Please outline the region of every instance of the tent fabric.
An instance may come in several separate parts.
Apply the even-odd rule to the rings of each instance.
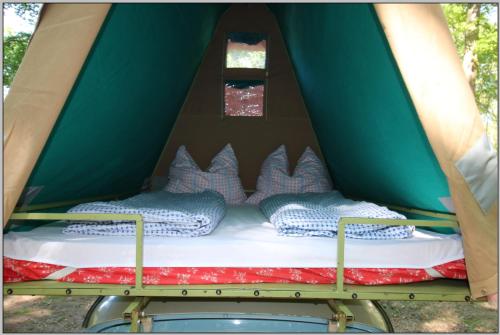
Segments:
[[[464,74],[443,13],[438,5],[409,4],[401,5],[389,5],[377,4],[375,8],[383,26],[393,53],[425,131],[442,169],[447,176],[464,240],[464,248],[471,290],[474,298],[498,292],[498,193],[494,194],[495,203],[483,212],[479,202],[474,196],[471,186],[456,165],[474,148],[484,135],[484,129],[474,97]],[[497,173],[496,159],[489,159],[475,169],[476,174],[483,174],[487,168]],[[495,190],[496,186],[488,185]],[[488,164],[494,165],[491,169]]]
[[[208,166],[212,157],[229,142],[233,147],[239,163],[239,174],[244,190],[255,190],[261,164],[268,155],[282,144],[286,146],[292,170],[305,148],[309,146],[321,157],[321,150],[301,95],[285,45],[274,16],[264,4],[234,4],[221,16],[212,41],[209,46],[168,141],[155,169],[154,176],[166,175],[180,145],[185,145],[195,160],[203,168]],[[227,36],[232,32],[252,32],[266,35],[269,42],[267,48],[267,69],[225,69],[224,65]],[[224,84],[225,80],[263,80],[265,105],[263,116],[247,117],[230,116],[224,115]],[[260,103],[255,94],[253,101],[256,105]]]
[[[28,50],[18,70],[4,103],[4,212],[3,219],[6,224],[48,138],[87,56],[90,49],[108,12],[110,5],[106,4],[85,5],[81,4],[44,7],[43,15],[31,40]]]
[[[497,155],[495,150],[493,149],[486,133],[484,133],[469,150],[455,164],[456,168],[460,171],[470,189],[483,212],[487,213],[493,205],[498,199],[498,193],[497,189],[498,181],[498,174]],[[482,172],[480,175],[478,171]]]
[[[258,80],[225,80],[225,85],[233,88],[240,89],[247,89],[256,86],[265,84],[264,83],[264,81]]]
[[[266,39],[267,35],[263,33],[241,32],[231,32],[227,34],[228,40],[229,38],[232,42],[239,43],[243,43],[251,45],[255,45]]]
[[[226,7],[197,4],[149,4],[145,6],[138,4],[114,4],[98,36],[39,160],[26,186],[43,186],[42,190],[33,200],[32,204],[47,203],[110,194],[137,192],[151,173],[173,124],[220,15]],[[70,5],[48,6],[63,12]],[[28,53],[36,52],[30,49]]]
[[[372,4],[274,4],[270,7],[276,15],[289,50],[313,125],[336,187],[347,196],[378,202],[437,211],[448,212],[446,208],[439,199],[450,196],[446,178],[441,169],[428,142],[377,18]]]
[[[277,20],[262,5],[240,4],[230,7],[239,15],[229,19],[226,26],[215,29],[227,4],[113,4],[48,4],[5,102],[4,139],[4,225],[24,188],[38,191],[32,203],[42,203],[139,190],[160,157],[153,175],[162,175],[179,144],[187,144],[197,160],[208,164],[209,158],[226,143],[232,142],[241,165],[243,185],[251,190],[263,159],[279,144],[289,142],[291,162],[295,162],[306,143],[323,155],[336,185],[346,196],[416,208],[446,212],[452,207],[445,203],[451,197],[461,226],[471,289],[474,298],[497,292],[498,269],[497,248],[498,196],[491,184],[497,169],[494,155],[483,145],[484,131],[475,101],[464,75],[441,10],[438,5],[410,4],[273,4],[268,6]],[[222,115],[223,79],[260,79],[264,72],[266,76],[266,106],[263,118],[229,118]],[[259,73],[233,68],[230,76],[223,69],[224,42],[231,31],[265,33],[268,38],[268,68]],[[191,81],[201,62],[196,81]]]

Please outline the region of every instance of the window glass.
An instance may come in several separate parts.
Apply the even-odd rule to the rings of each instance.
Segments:
[[[226,68],[247,68],[266,69],[266,49],[267,39],[266,35],[261,33],[241,32],[233,32],[228,34],[227,44],[226,63]]]
[[[264,96],[264,80],[226,80],[224,87],[224,112],[226,116],[263,116]]]

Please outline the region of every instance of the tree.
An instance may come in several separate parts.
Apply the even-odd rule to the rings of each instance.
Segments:
[[[497,104],[498,88],[497,81],[498,47],[497,22],[493,23],[488,20],[488,15],[498,8],[496,4],[476,3],[463,4],[462,3],[443,4],[443,9],[449,25],[451,33],[459,55],[463,62],[464,71],[475,96],[476,101],[486,126],[486,130],[493,145],[497,148]]]
[[[475,85],[477,74],[478,62],[476,46],[479,38],[479,20],[481,4],[477,3],[465,4],[467,10],[466,21],[466,28],[464,34],[464,44],[463,67],[472,90],[475,91]]]
[[[22,32],[15,35],[7,36],[4,39],[3,52],[4,50],[3,71],[3,85],[9,87],[10,87],[12,81],[25,53],[31,34]]]
[[[41,4],[33,3],[4,3],[4,9],[14,9],[16,15],[22,18],[32,24],[35,24],[39,12],[41,8]]]
[[[21,31],[13,34],[5,28],[4,32],[3,55],[3,85],[9,88],[20,64],[27,48],[31,36],[31,32],[25,32]],[[13,9],[15,14],[33,26],[38,16],[41,6],[40,4],[32,3],[4,3],[4,10]]]

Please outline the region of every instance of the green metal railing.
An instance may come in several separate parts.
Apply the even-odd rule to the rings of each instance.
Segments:
[[[366,218],[344,217],[339,220],[338,226],[337,257],[337,275],[336,286],[337,292],[342,292],[344,289],[344,275],[345,253],[345,226],[348,224],[374,224],[396,226],[404,226],[437,227],[443,227],[458,228],[458,222],[449,220],[419,220],[397,219],[376,219]]]
[[[10,218],[12,220],[48,220],[52,221],[55,220],[78,221],[94,221],[107,222],[111,223],[113,221],[128,221],[136,223],[136,253],[135,276],[135,287],[139,288],[143,287],[143,243],[144,241],[143,236],[144,228],[142,215],[126,214],[103,214],[57,213],[13,213]]]
[[[387,207],[389,207],[388,208],[396,211],[409,213],[424,216],[447,220],[450,221],[457,222],[457,218],[455,214],[431,211],[419,209],[410,208],[399,206],[383,204],[379,204]]]
[[[345,250],[345,224],[354,224],[411,225],[429,227],[458,227],[458,223],[453,220],[406,220],[355,218],[340,218],[337,243],[337,279],[335,284],[245,284],[183,285],[143,285],[143,255],[144,233],[143,220],[140,215],[118,214],[84,214],[62,213],[16,213],[11,216],[10,220],[47,220],[88,221],[132,221],[136,223],[136,244],[135,285],[121,284],[103,284],[75,283],[51,281],[35,281],[4,284],[4,294],[31,295],[126,295],[144,297],[148,296],[181,297],[245,298],[306,299],[339,299],[400,300],[471,301],[470,292],[466,281],[440,279],[429,282],[423,282],[410,284],[369,286],[344,284]]]

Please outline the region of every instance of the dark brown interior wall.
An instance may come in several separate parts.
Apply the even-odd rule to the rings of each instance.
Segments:
[[[153,175],[163,176],[168,174],[168,168],[179,146],[184,144],[200,167],[204,169],[208,166],[213,156],[227,143],[231,143],[238,159],[243,187],[248,190],[254,190],[261,165],[268,154],[282,144],[286,145],[292,170],[306,146],[310,146],[321,157],[319,146],[306,109],[278,26],[272,13],[262,4],[237,4],[231,6],[221,18],[189,93]],[[266,77],[266,96],[265,117],[223,117],[223,75],[225,39],[228,32],[263,32],[268,34],[268,65]],[[240,79],[252,79],[250,76]]]

